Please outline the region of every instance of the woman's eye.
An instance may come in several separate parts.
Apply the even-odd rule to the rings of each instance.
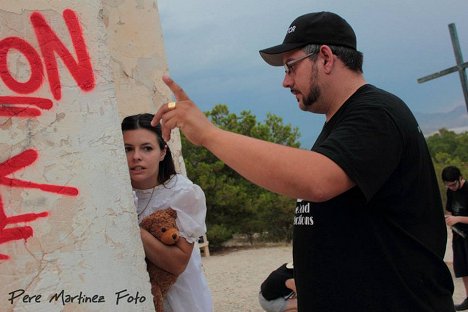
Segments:
[[[153,150],[153,148],[149,146],[147,146],[143,148],[145,151],[149,152]]]
[[[130,147],[125,147],[125,152],[127,153],[133,150],[132,149],[131,147]]]

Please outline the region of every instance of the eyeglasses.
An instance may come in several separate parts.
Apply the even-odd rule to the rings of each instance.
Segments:
[[[312,53],[310,53],[300,58],[293,60],[292,60],[288,62],[283,65],[285,70],[285,72],[288,76],[292,71],[293,73],[294,65],[303,60],[309,57],[314,55],[316,53],[314,52]]]
[[[457,179],[457,181],[446,183],[445,182],[445,187],[448,188],[453,188],[458,187],[459,182]]]

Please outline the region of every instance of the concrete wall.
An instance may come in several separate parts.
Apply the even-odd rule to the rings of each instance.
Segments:
[[[173,100],[173,96],[161,80],[162,74],[168,72],[161,27],[156,0],[142,0],[138,1],[130,0],[103,0],[102,18],[106,29],[107,42],[110,54],[119,112],[121,118],[129,115],[141,113],[154,113],[161,105]],[[179,130],[175,129],[172,134],[169,144],[178,171],[184,174],[186,173],[181,150]]]
[[[120,127],[123,115],[152,111],[171,97],[158,78],[167,70],[156,4],[152,1],[88,1],[4,0],[0,3],[0,295],[0,311],[153,311],[150,288],[131,190]],[[177,135],[174,144],[175,154],[181,156]]]

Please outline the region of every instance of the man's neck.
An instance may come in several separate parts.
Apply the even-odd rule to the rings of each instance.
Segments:
[[[349,83],[343,85],[339,91],[335,95],[332,101],[334,104],[330,106],[329,110],[326,114],[326,121],[329,121],[333,116],[350,97],[360,88],[367,83],[362,75],[362,74],[357,75],[354,73],[352,73],[352,76],[347,80],[347,78],[343,78],[343,82],[344,81],[348,81]]]

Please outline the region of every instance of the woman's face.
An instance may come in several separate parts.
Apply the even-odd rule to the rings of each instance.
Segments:
[[[157,179],[159,172],[159,163],[164,159],[166,152],[166,147],[162,151],[159,146],[157,137],[155,133],[145,129],[137,129],[135,130],[127,130],[123,132],[123,137],[131,181],[133,187],[139,189],[147,189],[152,188],[159,184]]]

